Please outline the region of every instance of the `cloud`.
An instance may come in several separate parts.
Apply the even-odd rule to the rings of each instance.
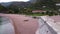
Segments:
[[[0,4],[2,2],[7,2],[18,1],[18,2],[22,1],[26,2],[30,0],[0,0]]]

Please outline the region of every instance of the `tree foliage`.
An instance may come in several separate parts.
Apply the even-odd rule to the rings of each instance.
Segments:
[[[6,9],[5,7],[0,4],[0,11]]]

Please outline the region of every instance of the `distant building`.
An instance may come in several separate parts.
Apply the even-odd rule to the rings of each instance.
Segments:
[[[56,5],[58,9],[59,12],[60,10],[60,3],[56,3]]]
[[[41,10],[33,10],[32,13],[40,13],[45,12],[47,11]]]
[[[60,6],[60,3],[56,3],[56,6]]]

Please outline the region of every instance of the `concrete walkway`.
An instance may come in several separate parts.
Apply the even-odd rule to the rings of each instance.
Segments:
[[[28,16],[23,15],[11,14],[0,14],[0,16],[5,16],[10,18],[14,27],[15,31],[15,34],[35,34],[36,31],[38,27],[38,19],[34,19]]]

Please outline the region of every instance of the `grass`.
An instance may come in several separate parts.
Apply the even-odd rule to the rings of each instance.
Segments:
[[[44,16],[44,14],[39,14],[33,13],[35,14],[27,14],[30,16]]]

